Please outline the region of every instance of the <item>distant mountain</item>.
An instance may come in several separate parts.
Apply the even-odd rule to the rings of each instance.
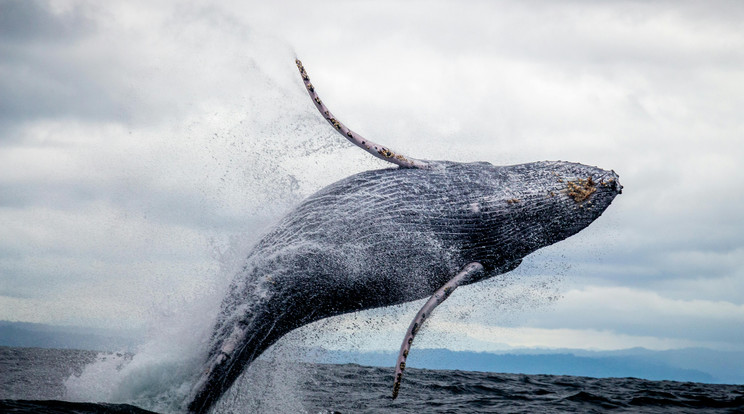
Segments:
[[[102,351],[112,351],[133,350],[137,343],[136,337],[140,335],[135,332],[122,333],[101,329],[58,326],[20,322],[0,321],[0,346],[52,348],[65,349],[78,349]]]
[[[516,350],[505,353],[456,352],[444,349],[414,349],[409,356],[406,366],[419,368],[508,373],[565,375],[595,377],[632,377],[653,380],[665,380],[714,383],[744,384],[744,352],[723,352],[705,349],[689,349],[666,351],[654,351],[643,349],[603,352],[580,350]],[[354,363],[373,366],[392,367],[398,355],[394,352],[356,352],[316,350],[307,352],[308,361],[330,363]]]
[[[574,349],[515,349],[498,353],[472,352],[460,352],[443,349],[422,349],[414,348],[408,358],[407,366],[417,368],[510,373],[566,375],[596,377],[633,377],[654,380],[668,380],[713,383],[744,384],[744,352],[729,352],[698,348],[658,351],[636,348],[614,351],[593,351]],[[133,351],[142,338],[141,333],[74,327],[65,327],[40,324],[0,321],[0,346],[76,349],[107,351]],[[395,351],[362,352],[315,349],[304,349],[297,358],[307,362],[334,363],[353,363],[370,366],[393,367],[397,355]]]

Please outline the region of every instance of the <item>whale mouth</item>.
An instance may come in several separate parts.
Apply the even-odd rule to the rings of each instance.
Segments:
[[[578,178],[574,180],[566,182],[566,194],[577,203],[582,203],[590,198],[598,190],[603,190],[618,194],[622,193],[623,186],[619,183],[617,174],[613,171],[596,179],[591,175],[586,178]]]
[[[613,170],[606,174],[599,180],[599,184],[603,187],[608,189],[618,194],[622,194],[623,186],[619,182],[619,177],[617,173]]]

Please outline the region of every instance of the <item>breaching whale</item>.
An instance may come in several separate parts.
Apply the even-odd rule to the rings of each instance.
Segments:
[[[622,188],[615,172],[571,162],[547,161],[498,167],[485,162],[463,163],[412,159],[357,135],[335,118],[318,96],[300,60],[295,61],[314,104],[328,122],[347,139],[378,157],[394,163],[399,167],[362,172],[329,185],[306,199],[253,247],[223,301],[201,377],[196,381],[187,404],[189,412],[205,413],[236,380],[245,367],[286,333],[309,323],[335,315],[402,303],[430,297],[407,330],[395,368],[393,399],[397,395],[405,363],[413,338],[426,318],[456,287],[514,270],[529,253],[569,237],[588,226],[602,214]]]

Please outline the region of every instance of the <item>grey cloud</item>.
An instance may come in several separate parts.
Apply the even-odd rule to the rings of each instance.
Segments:
[[[103,60],[103,55],[97,58],[83,55],[76,58],[73,45],[54,46],[47,44],[42,47],[22,47],[2,50],[3,57],[0,62],[0,125],[5,126],[5,133],[0,134],[0,142],[13,139],[13,127],[38,119],[57,118],[84,119],[96,121],[127,120],[129,108],[120,85],[111,81],[116,75],[116,69],[104,75],[96,72],[96,59]]]
[[[73,38],[78,37],[95,29],[94,21],[88,17],[80,6],[58,13],[53,13],[49,0],[0,0],[0,47],[16,46],[20,44],[26,45],[30,42],[42,41],[56,43],[66,42]]]
[[[0,143],[16,140],[11,127],[19,123],[42,117],[65,116],[110,117],[114,114],[107,99],[99,99],[105,96],[105,87],[86,75],[85,65],[64,54],[75,44],[95,31],[95,25],[78,6],[66,12],[54,13],[48,1],[36,0],[0,0]]]
[[[393,45],[418,51],[434,48],[455,58],[470,55],[495,54],[540,64],[581,70],[587,65],[616,65],[627,70],[634,70],[633,65],[666,66],[673,62],[689,67],[715,64],[735,67],[743,62],[741,56],[728,54],[733,42],[741,45],[741,36],[736,36],[744,11],[735,1],[707,4],[669,1],[665,2],[615,1],[611,3],[534,1],[528,2],[470,2],[463,6],[444,1],[410,2],[404,8],[397,2],[379,2],[367,5],[355,3],[315,2],[312,9],[295,7],[331,34],[341,37],[338,41],[351,49],[355,47],[364,50]],[[335,19],[336,14],[350,16],[343,20]],[[355,33],[355,36],[342,37],[337,33]],[[360,36],[359,32],[374,33],[374,36]],[[467,13],[455,12],[460,8],[467,9]]]
[[[79,147],[92,147],[75,173],[55,181],[55,175],[0,182],[0,204],[5,215],[41,207],[60,213],[44,225],[49,233],[79,226],[80,236],[50,239],[37,250],[26,251],[27,239],[4,240],[0,259],[4,259],[9,294],[33,296],[35,286],[56,275],[54,267],[40,268],[36,277],[18,257],[47,260],[58,254],[85,262],[104,257],[96,269],[81,264],[52,285],[107,284],[106,271],[119,271],[118,265],[168,257],[186,262],[193,250],[168,251],[167,244],[181,244],[176,227],[221,237],[252,226],[251,217],[263,213],[273,216],[308,193],[358,169],[382,167],[352,149],[338,157],[330,152],[347,148],[312,110],[283,44],[251,30],[241,19],[262,19],[294,43],[335,114],[367,136],[417,156],[503,163],[565,158],[617,169],[627,190],[598,222],[582,233],[529,259],[538,274],[555,274],[592,283],[651,289],[685,285],[674,296],[741,302],[741,290],[717,291],[740,283],[719,284],[720,280],[741,279],[742,263],[734,259],[744,236],[736,226],[741,220],[741,187],[724,167],[709,173],[705,184],[687,170],[714,162],[697,160],[698,154],[720,147],[723,161],[737,157],[741,75],[731,67],[742,63],[740,22],[744,19],[741,3],[719,2],[716,7],[690,2],[470,2],[456,7],[451,2],[389,3],[295,3],[283,9],[253,1],[201,8],[190,6],[118,6],[135,15],[79,30],[69,23],[86,18],[83,10],[55,15],[44,2],[13,3],[22,19],[54,30],[34,32],[24,26],[0,27],[14,32],[0,41],[0,123],[30,130],[47,149],[50,133],[74,143],[79,134],[99,134]],[[569,321],[578,329],[590,327],[654,336],[655,326],[668,336],[703,338],[703,334],[742,342],[738,332],[725,333],[726,319],[708,324],[704,317],[677,318],[636,313],[630,300],[626,314],[592,315],[594,309],[564,311],[549,327]],[[59,117],[74,123],[124,122],[139,117],[166,120],[156,128],[131,122],[123,128],[136,130],[129,140],[102,129],[31,130],[39,119]],[[98,205],[113,210],[103,218],[91,213],[89,229],[82,220],[58,230],[74,211]],[[335,173],[320,173],[323,161],[341,164],[349,159],[368,164],[337,167]],[[50,39],[51,32],[64,34],[65,43]],[[701,296],[694,283],[712,287]],[[0,132],[0,143],[17,135]],[[116,141],[107,152],[96,146]],[[161,273],[174,274],[182,268],[175,266]],[[89,295],[84,287],[70,297]],[[390,83],[379,83],[381,71]],[[79,239],[97,237],[86,244]]]
[[[154,224],[176,225],[205,231],[238,227],[245,221],[243,217],[237,217],[224,211],[219,200],[212,198],[205,198],[203,191],[196,186],[190,189],[185,186],[170,188],[145,180],[139,181],[130,181],[125,178],[116,178],[103,181],[91,181],[81,177],[81,181],[70,181],[56,182],[52,180],[39,182],[0,183],[0,207],[15,209],[45,208],[68,213],[102,203],[118,210],[123,214],[142,217]]]
[[[32,183],[0,183],[0,206],[7,208],[21,209],[36,206],[46,206],[64,210],[74,208],[96,199],[96,191],[90,188],[70,183],[61,183],[47,182],[31,184]]]
[[[606,300],[607,306],[597,303],[574,303],[563,309],[560,300],[552,311],[541,315],[533,320],[530,326],[545,328],[592,329],[599,331],[608,330],[621,334],[641,336],[686,339],[701,341],[726,342],[732,344],[744,344],[744,331],[731,327],[741,325],[744,315],[740,307],[727,316],[706,314],[706,306],[695,302],[686,302],[687,312],[682,312],[666,303],[662,308],[643,302],[648,299],[643,293],[636,299],[629,297],[630,302],[624,303],[621,308],[614,300]],[[719,302],[710,302],[709,305],[719,307],[724,310],[736,308],[733,304],[723,304]],[[701,308],[698,313],[689,312],[697,308]]]

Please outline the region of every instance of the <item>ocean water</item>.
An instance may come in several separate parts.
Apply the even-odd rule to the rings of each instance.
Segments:
[[[437,370],[407,369],[399,399],[391,400],[392,369],[347,364],[343,365],[312,364],[259,360],[214,409],[218,413],[375,413],[543,413],[568,412],[591,413],[613,412],[620,413],[744,413],[744,386],[718,385],[684,382],[652,381],[630,378],[595,378],[546,375],[529,375]],[[143,413],[152,412],[138,406],[158,407],[159,402],[127,401],[70,401],[66,384],[71,376],[81,375],[87,366],[105,357],[124,365],[132,355],[102,354],[90,351],[0,347],[0,412],[37,413]]]

